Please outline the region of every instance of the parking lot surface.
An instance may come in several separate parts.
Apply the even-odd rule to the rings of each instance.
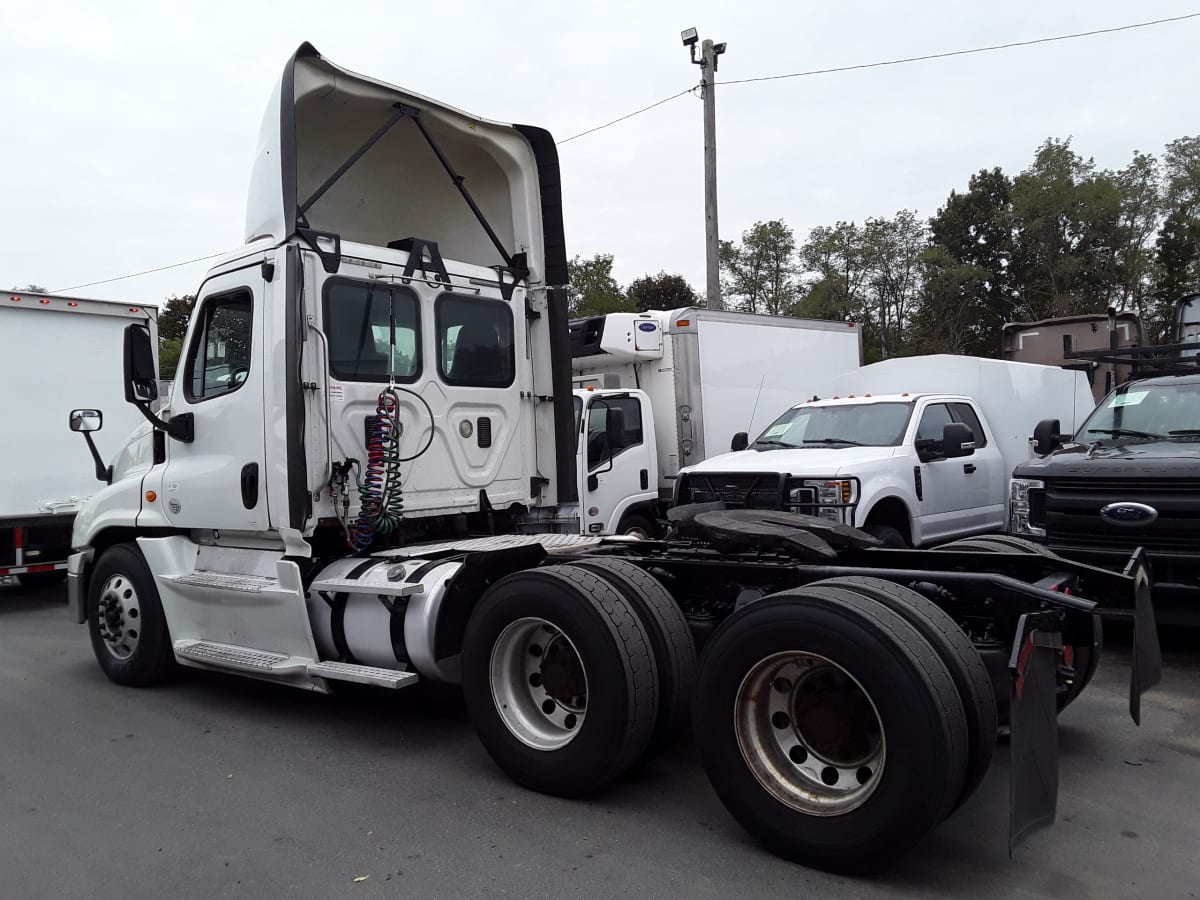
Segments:
[[[1167,635],[1165,681],[1143,700],[1143,727],[1134,727],[1127,714],[1128,639],[1110,645],[1094,684],[1060,719],[1061,774],[1057,825],[1029,836],[1012,861],[1006,856],[1007,747],[977,794],[897,867],[873,879],[845,879],[787,863],[763,851],[739,829],[710,790],[689,741],[589,800],[566,801],[530,793],[510,783],[483,753],[455,691],[421,685],[396,692],[350,690],[327,696],[186,669],[170,684],[140,691],[108,683],[93,659],[86,629],[67,621],[64,590],[0,586],[0,897],[30,898],[578,897],[794,898],[951,897],[1200,897],[1200,637]]]

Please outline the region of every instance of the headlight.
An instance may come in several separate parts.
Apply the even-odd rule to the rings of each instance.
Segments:
[[[1031,522],[1033,492],[1044,490],[1044,482],[1040,480],[1015,478],[1010,480],[1010,518],[1009,529],[1010,533],[1020,535],[1045,536],[1045,529]]]
[[[855,482],[848,479],[844,480],[805,480],[802,484],[815,490],[817,503],[823,505],[850,504],[855,500]]]

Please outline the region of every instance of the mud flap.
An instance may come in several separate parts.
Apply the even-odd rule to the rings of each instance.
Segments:
[[[1012,681],[1010,717],[1010,808],[1009,853],[1011,858],[1018,843],[1034,830],[1052,824],[1055,818],[1058,786],[1058,758],[1056,688],[1057,664],[1062,647],[1061,616],[1056,612],[1041,612],[1021,615],[1009,664]]]
[[[1140,725],[1140,699],[1142,694],[1161,681],[1162,673],[1162,658],[1152,600],[1152,581],[1144,550],[1138,547],[1126,567],[1123,574],[1133,578],[1135,594],[1134,623],[1134,639],[1129,698],[1130,713],[1134,723]]]

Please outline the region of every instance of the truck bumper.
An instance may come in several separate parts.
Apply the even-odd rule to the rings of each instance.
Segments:
[[[67,578],[68,592],[68,608],[73,621],[80,624],[86,622],[86,574],[94,556],[94,550],[89,547],[72,554],[68,558]]]

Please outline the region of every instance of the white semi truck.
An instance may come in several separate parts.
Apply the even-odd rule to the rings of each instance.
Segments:
[[[569,328],[576,415],[580,418],[579,483],[579,532],[654,535],[670,501],[678,469],[726,449],[735,433],[764,427],[780,408],[822,383],[828,372],[855,368],[862,363],[861,331],[853,324],[690,308],[676,310],[613,314],[571,320]],[[615,447],[609,439],[608,420],[619,415],[623,432]],[[545,519],[534,513],[530,519],[540,525]]]
[[[427,680],[460,683],[472,723],[489,754],[516,782],[567,797],[594,790],[670,744],[689,714],[708,778],[734,817],[774,853],[841,872],[885,866],[966,801],[989,768],[1000,716],[1012,723],[1012,841],[1052,818],[1057,769],[1053,704],[1075,672],[1060,648],[1091,642],[1096,614],[1137,620],[1133,704],[1159,677],[1147,568],[1137,553],[1120,575],[1010,545],[921,551],[881,549],[870,535],[823,519],[746,511],[674,510],[676,535],[662,541],[527,532],[529,512],[577,501],[577,435],[564,285],[567,275],[556,144],[544,129],[488,121],[335,66],[306,43],[289,61],[267,109],[251,183],[245,245],[219,260],[200,285],[169,407],[156,416],[152,334],[138,324],[125,329],[125,396],[154,428],[134,441],[75,520],[69,581],[70,609],[87,627],[97,662],[113,682],[140,686],[164,680],[180,664],[320,691],[345,680],[394,689]],[[73,414],[71,427],[88,434],[100,425],[99,409]],[[695,660],[694,637],[708,637],[704,659]],[[605,425],[619,444],[619,412]]]
[[[112,460],[121,448],[122,439],[143,420],[136,410],[125,405],[122,373],[110,362],[121,349],[125,327],[134,322],[145,324],[153,338],[156,333],[156,309],[134,304],[14,290],[0,293],[0,442],[0,577],[13,576],[26,587],[52,583],[65,579],[73,518],[83,501],[97,490],[86,447],[63,433],[71,409],[82,404],[108,409],[107,431],[95,439],[102,461]],[[105,473],[107,462],[96,462],[96,472]]]

